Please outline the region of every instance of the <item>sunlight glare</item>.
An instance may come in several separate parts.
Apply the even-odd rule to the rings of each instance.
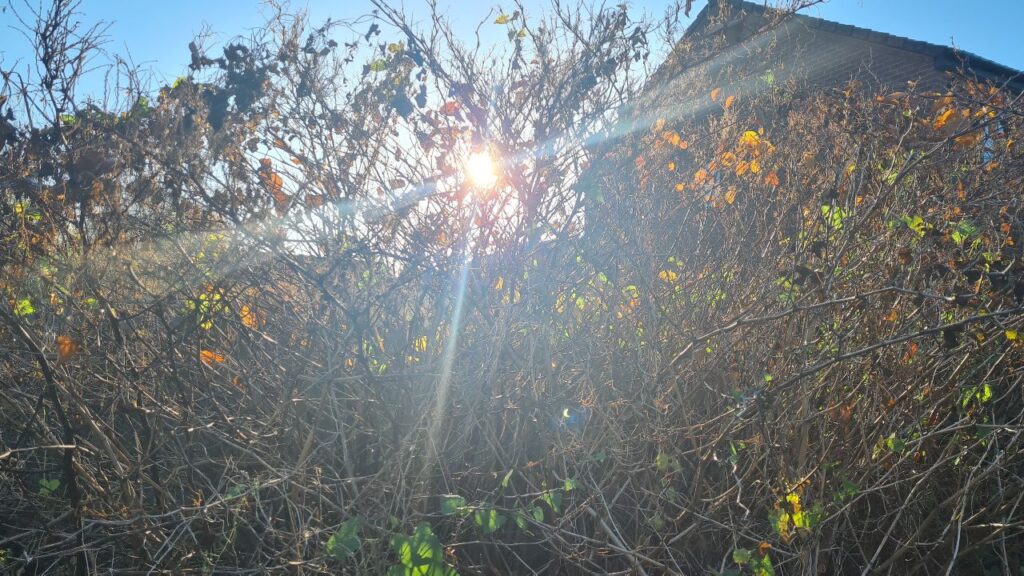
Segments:
[[[473,184],[482,188],[491,188],[497,181],[496,164],[489,152],[485,150],[481,150],[470,154],[466,162],[465,171],[469,179]]]

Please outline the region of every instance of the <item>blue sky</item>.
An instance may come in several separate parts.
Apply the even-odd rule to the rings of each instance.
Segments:
[[[156,85],[168,82],[185,72],[189,56],[187,44],[196,34],[206,31],[214,33],[216,41],[225,41],[236,35],[247,35],[265,20],[266,9],[259,0],[180,0],[144,2],[129,2],[125,0],[82,0],[81,7],[85,22],[105,21],[109,23],[107,51],[130,56],[134,62],[153,72]],[[1009,66],[1024,70],[1024,43],[1020,35],[1020,23],[1024,21],[1024,0],[830,0],[826,4],[808,9],[806,14],[943,45],[951,44]],[[314,23],[329,17],[350,18],[371,10],[368,0],[296,0],[290,5],[295,8],[308,8]],[[503,6],[499,0],[492,4],[485,0],[439,0],[461,34],[468,35],[493,6]],[[0,66],[7,67],[26,56],[27,40],[11,28],[16,22],[9,7],[0,17]],[[631,5],[652,14],[662,15],[668,3],[663,0],[632,0]],[[411,14],[425,14],[423,0],[407,0],[403,3]],[[503,36],[505,28],[485,25],[481,31]],[[541,0],[526,0],[526,5],[539,10],[548,3]],[[704,4],[704,0],[696,0],[692,17]],[[95,91],[102,87],[95,79],[89,86]],[[22,6],[22,0],[13,0],[15,6]],[[506,8],[511,9],[511,2],[505,2]]]

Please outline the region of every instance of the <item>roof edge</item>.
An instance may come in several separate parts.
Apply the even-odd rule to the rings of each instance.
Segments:
[[[959,71],[965,68],[974,73],[981,79],[1007,85],[1018,91],[1024,91],[1024,72],[970,52],[946,45],[941,45],[833,21],[796,12],[791,17],[810,27],[859,39],[864,41],[896,48],[931,56],[934,60],[936,69],[942,71]],[[718,11],[724,3],[735,10],[742,10],[751,14],[765,14],[778,10],[763,4],[759,4],[745,0],[709,0],[684,33],[683,38],[706,32],[713,32],[718,29],[707,30],[712,17],[712,11]]]

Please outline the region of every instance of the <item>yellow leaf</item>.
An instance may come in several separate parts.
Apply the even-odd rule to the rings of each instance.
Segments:
[[[794,515],[801,513],[801,507],[800,496],[795,493],[791,493],[786,496],[786,500],[790,505]]]
[[[751,130],[749,130],[744,132],[740,139],[740,144],[750,147],[755,147],[759,145],[760,141],[760,137],[758,133]]]
[[[504,282],[502,276],[499,276],[496,281],[494,287],[495,291],[499,291],[503,289]]]
[[[495,19],[494,23],[499,25],[506,24],[511,21],[510,15],[502,13]]]
[[[248,305],[243,305],[239,311],[239,315],[243,325],[254,330],[258,330],[261,324],[256,312]]]
[[[212,366],[215,363],[220,363],[225,360],[225,356],[210,350],[204,349],[200,351],[200,360],[208,366]]]
[[[683,192],[685,189],[685,184],[683,183],[679,183],[675,184],[674,189],[677,192]]]
[[[415,339],[414,344],[414,350],[418,352],[425,352],[427,349],[427,336],[420,336]]]
[[[730,186],[725,195],[725,199],[727,203],[731,205],[735,202],[736,196],[737,191],[735,186]]]
[[[700,185],[704,183],[707,179],[708,175],[708,171],[702,168],[697,171],[694,176],[694,180],[695,184]]]
[[[675,162],[669,162],[667,165],[667,170],[671,172],[676,170],[676,166]]]
[[[659,273],[659,278],[664,281],[670,283],[674,282],[678,279],[678,275],[675,271],[669,270],[664,270]]]
[[[760,173],[761,169],[761,167],[759,161],[755,159],[751,161],[750,165],[750,169],[751,173],[756,174]]]
[[[945,126],[948,121],[954,114],[954,109],[948,109],[938,117],[936,119],[933,124],[933,128],[936,130],[941,130]]]
[[[58,360],[63,362],[69,359],[79,351],[79,344],[69,336],[63,335],[57,336],[58,354]]]
[[[1010,329],[1005,331],[1005,335],[1008,341],[1016,341],[1018,338],[1018,334],[1017,330],[1013,329]]]

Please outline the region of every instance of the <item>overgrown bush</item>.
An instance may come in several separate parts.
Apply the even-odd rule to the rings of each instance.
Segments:
[[[614,113],[642,90],[652,28],[616,8],[585,17],[564,10],[544,23],[504,11],[486,25],[507,28],[508,53],[490,58],[469,52],[439,34],[421,34],[383,4],[378,19],[313,27],[280,13],[263,36],[218,49],[192,45],[193,72],[149,99],[139,92],[117,111],[75,104],[74,96],[34,100],[15,75],[5,75],[6,106],[35,112],[8,125],[0,166],[2,375],[0,402],[0,559],[23,572],[317,572],[374,574],[693,573],[753,574],[1011,572],[1021,567],[1021,317],[1024,283],[1021,255],[1022,107],[1017,95],[968,80],[943,93],[803,89],[794,84],[740,97],[710,83],[680,97],[648,88],[644,100],[685,97],[709,114],[641,119]],[[469,153],[485,149],[500,159],[495,186],[473,185],[461,173]],[[66,26],[74,16],[58,3],[44,21]],[[45,64],[54,79],[77,71]],[[41,89],[59,91],[75,85],[66,78]]]

